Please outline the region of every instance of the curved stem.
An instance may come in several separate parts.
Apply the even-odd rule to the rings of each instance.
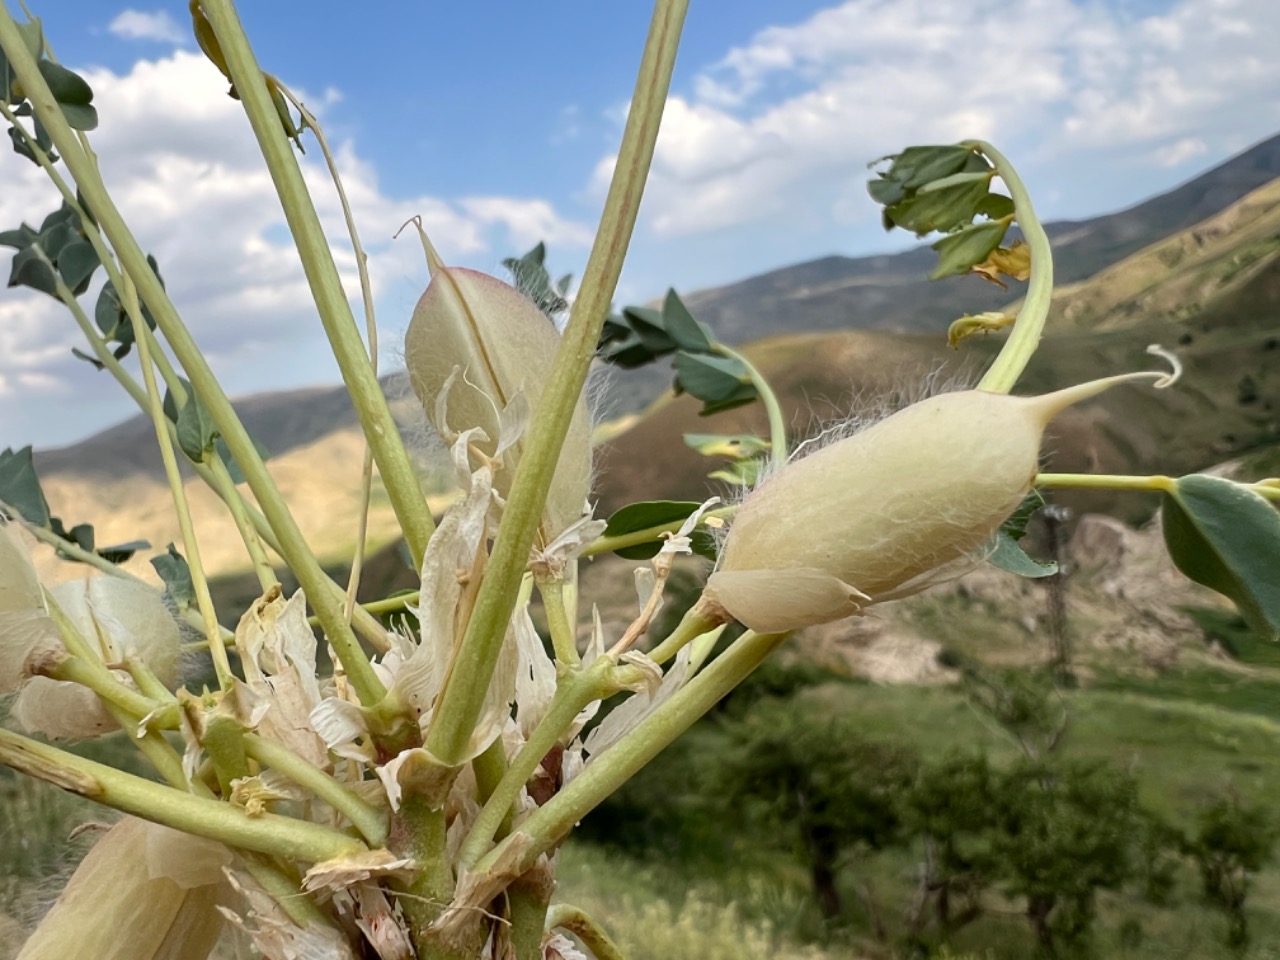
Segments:
[[[1037,348],[1049,311],[1053,288],[1053,272],[1052,253],[1048,237],[1034,211],[1028,191],[1009,160],[990,144],[982,141],[972,141],[965,144],[977,150],[993,163],[997,174],[1008,188],[1014,204],[1016,220],[1030,251],[1030,278],[1026,297],[1018,313],[1013,330],[992,365],[979,382],[977,389],[1009,394]]]
[[[598,960],[625,960],[621,951],[598,923],[580,908],[569,904],[562,903],[552,905],[547,913],[546,926],[548,930],[559,928],[565,929],[581,940],[592,952]]]
[[[770,458],[771,469],[776,470],[785,464],[789,455],[786,425],[778,399],[771,386],[763,375],[744,355],[721,343],[717,342],[712,344],[712,351],[742,364],[747,371],[749,379],[757,391],[766,409],[770,432],[771,453]]]
[[[585,270],[581,287],[529,429],[487,571],[470,620],[453,662],[466,668],[451,670],[438,700],[426,739],[427,749],[445,765],[460,765],[489,687],[557,462],[577,401],[583,387],[615,289],[636,217],[653,153],[688,0],[657,0],[623,137],[600,225]]]
[[[198,836],[255,851],[312,862],[355,854],[367,849],[358,840],[321,825],[272,814],[251,817],[227,803],[195,796],[66,752],[0,728],[0,762],[16,770],[105,805]]]

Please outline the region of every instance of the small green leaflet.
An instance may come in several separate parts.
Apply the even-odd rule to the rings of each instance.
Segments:
[[[189,608],[195,599],[194,585],[189,567],[184,557],[176,549],[173,543],[169,543],[166,554],[160,554],[150,560],[151,564],[165,584],[168,593],[180,610]]]
[[[1039,492],[1032,490],[1024,499],[987,544],[987,559],[994,566],[1023,577],[1033,579],[1051,576],[1058,573],[1058,563],[1038,561],[1025,552],[1019,542],[1024,537],[1030,518],[1046,503]]]
[[[1192,580],[1231,599],[1250,628],[1270,640],[1280,639],[1280,514],[1272,504],[1254,492],[1228,480],[1204,475],[1191,475],[1175,480],[1163,495],[1162,525],[1167,549],[1177,568]]]
[[[12,508],[27,522],[40,527],[48,527],[51,519],[50,511],[34,467],[31,445],[16,451],[6,449],[0,453],[0,500]]]
[[[722,456],[737,459],[746,459],[756,457],[768,452],[770,448],[769,441],[754,435],[747,434],[737,435],[698,434],[690,433],[683,436],[685,444],[705,456]]]

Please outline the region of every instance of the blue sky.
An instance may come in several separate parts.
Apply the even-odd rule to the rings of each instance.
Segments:
[[[649,190],[619,294],[622,303],[726,283],[775,267],[834,253],[855,255],[903,247],[907,239],[883,233],[865,191],[866,161],[913,143],[986,137],[1015,159],[1045,218],[1086,217],[1135,203],[1280,130],[1280,67],[1271,51],[1280,30],[1280,5],[1269,0],[973,0],[963,5],[926,0],[693,0]],[[642,2],[381,3],[356,12],[346,3],[273,1],[242,4],[242,14],[261,61],[316,109],[339,153],[372,264],[387,365],[426,277],[416,243],[388,239],[405,218],[419,212],[446,259],[485,269],[545,237],[556,271],[581,271],[623,118],[650,9]],[[35,1],[54,50],[93,82],[103,124],[93,136],[108,182],[144,244],[157,253],[178,305],[232,394],[337,380],[239,109],[189,39],[186,3],[115,4],[101,0]],[[70,359],[75,327],[52,304],[4,290],[0,300],[0,445],[63,445],[131,413],[107,378]],[[30,163],[0,154],[0,227],[38,219],[57,203]],[[338,248],[341,222],[310,149],[307,172]],[[349,255],[338,252],[344,276],[354,276]]]

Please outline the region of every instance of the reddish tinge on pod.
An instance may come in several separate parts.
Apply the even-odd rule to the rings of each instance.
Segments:
[[[954,563],[976,554],[1027,494],[1036,475],[1044,428],[1062,410],[1119,382],[1155,374],[1136,374],[1095,381],[1038,397],[1019,397],[977,390],[942,394],[920,401],[859,432],[785,466],[748,496],[733,520],[717,568],[708,581],[704,600],[719,604],[728,615],[759,633],[781,632],[837,620],[861,612],[866,605],[912,595],[953,573]]]
[[[538,407],[561,335],[534,303],[510,285],[475,270],[443,266],[430,250],[431,281],[414,311],[405,339],[405,356],[410,382],[434,427],[444,436],[480,427],[489,439],[477,445],[487,458],[501,458],[494,475],[494,490],[501,496],[507,496],[525,441],[503,436],[504,422],[520,418],[501,415],[522,395],[530,410]],[[582,517],[590,489],[591,471],[590,419],[584,400],[578,401],[545,505],[540,541],[545,544]],[[447,384],[446,423],[437,422],[437,403]]]

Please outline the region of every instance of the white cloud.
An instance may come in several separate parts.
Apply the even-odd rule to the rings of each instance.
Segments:
[[[1177,166],[1213,149],[1220,156],[1280,127],[1280,64],[1271,51],[1280,30],[1280,5],[1270,0],[1179,0],[1159,15],[1132,17],[1122,5],[1068,0],[975,0],[963,5],[940,5],[932,0],[849,0],[795,25],[769,27],[698,74],[687,93],[669,100],[645,201],[645,221],[658,236],[669,238],[774,222],[782,233],[797,224],[876,219],[875,207],[854,200],[863,191],[866,161],[912,143],[978,138],[993,140],[1023,168],[1053,181],[1083,182],[1088,162],[1103,163],[1112,158],[1151,169]],[[606,181],[612,157],[597,166],[596,186]]]
[[[337,380],[296,252],[288,238],[283,213],[238,102],[226,97],[224,81],[201,55],[179,51],[158,61],[139,61],[126,76],[99,69],[81,71],[94,89],[102,126],[92,136],[105,182],[143,248],[155,254],[170,293],[213,368],[231,394]],[[417,214],[445,259],[492,266],[492,250],[508,251],[543,236],[562,247],[584,247],[591,239],[587,228],[561,218],[549,202],[536,198],[492,196],[451,200],[426,195],[390,197],[381,189],[376,172],[350,141],[335,146],[338,163],[366,252],[389,356],[427,279],[422,251],[411,234],[395,244],[391,234]],[[47,297],[14,290],[0,297],[0,445],[37,439],[45,445],[74,438],[134,412],[109,377],[70,357],[71,346],[86,347],[69,314]],[[36,166],[11,153],[0,156],[6,188],[0,195],[0,229],[38,221],[58,205],[58,197]],[[310,142],[302,166],[348,293],[359,304],[358,276],[340,207],[318,152]],[[85,422],[45,424],[45,401],[74,390]],[[97,287],[81,299],[91,316]],[[328,94],[313,101],[328,107],[337,99]]]
[[[108,31],[114,35],[131,40],[146,40],[181,45],[187,41],[187,35],[172,18],[167,11],[146,12],[132,9],[126,9],[115,17],[108,26]]]

